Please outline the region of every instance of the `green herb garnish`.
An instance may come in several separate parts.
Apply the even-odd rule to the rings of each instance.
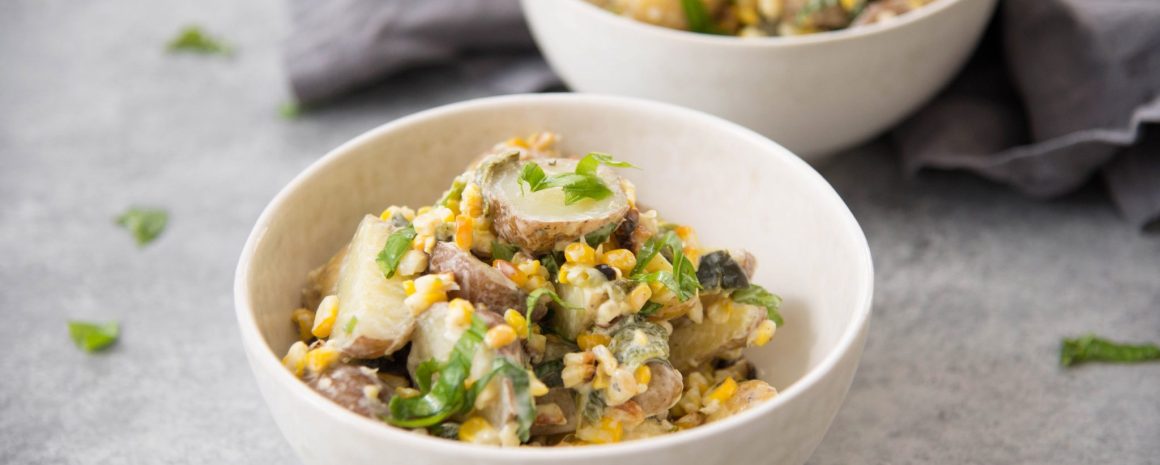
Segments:
[[[344,327],[345,333],[349,335],[353,332],[358,323],[358,319],[357,316],[352,316],[347,322]]]
[[[302,109],[300,105],[296,102],[285,102],[279,106],[279,112],[282,118],[289,120],[297,119],[301,115]]]
[[[683,253],[683,243],[674,231],[669,231],[650,238],[641,248],[637,256],[637,263],[630,275],[632,279],[642,282],[660,282],[677,295],[678,299],[683,302],[693,297],[701,287],[696,275],[696,271],[692,263]],[[660,271],[649,273],[644,273],[644,268],[655,256],[667,248],[672,256],[672,271]]]
[[[518,426],[517,435],[522,442],[528,440],[530,436],[530,429],[535,418],[536,408],[533,397],[530,392],[530,377],[527,370],[501,355],[494,360],[490,371],[481,377],[472,387],[468,395],[471,400],[470,406],[495,375],[501,375],[511,381],[516,401],[516,413]]]
[[[391,233],[376,260],[381,270],[387,278],[393,278],[399,263],[406,252],[410,250],[412,240],[417,236],[413,226],[408,226],[398,229]]]
[[[466,186],[465,182],[457,177],[453,182],[450,188],[446,191],[443,194],[436,204],[440,206],[448,207],[451,202],[458,202],[462,199],[462,194]]]
[[[701,0],[681,0],[681,6],[685,14],[690,31],[699,33],[714,34],[720,33],[712,23],[712,19]]]
[[[539,288],[531,292],[526,299],[526,312],[525,316],[527,327],[527,334],[532,334],[531,330],[532,320],[532,314],[539,301],[542,296],[547,295],[561,307],[570,308],[554,291],[548,288]]]
[[[205,54],[214,54],[229,55],[233,53],[233,48],[220,39],[210,36],[202,31],[200,27],[193,25],[186,27],[173,39],[168,43],[167,50],[172,53],[177,52],[185,52]]]
[[[584,241],[590,246],[595,248],[607,241],[613,232],[620,224],[614,222],[606,225],[584,236]]]
[[[1160,360],[1160,347],[1154,344],[1146,344],[1136,345],[1116,343],[1090,334],[1079,338],[1070,338],[1064,339],[1061,346],[1060,359],[1061,366],[1068,367],[1079,363],[1090,362],[1134,363],[1155,360]]]
[[[648,301],[641,309],[638,314],[643,317],[648,317],[653,315],[663,307],[661,304],[653,301]]]
[[[565,205],[570,205],[586,198],[601,200],[612,194],[611,190],[597,174],[597,168],[602,164],[615,167],[636,167],[627,162],[616,161],[609,155],[597,152],[593,152],[588,154],[578,162],[573,173],[562,173],[548,176],[540,165],[534,162],[530,162],[524,165],[521,171],[519,179],[521,190],[526,186],[532,193],[549,188],[561,188],[565,195]]]
[[[498,241],[493,241],[491,251],[492,259],[502,259],[510,262],[514,257],[515,253],[520,250],[518,247],[513,245],[504,243],[497,240]]]
[[[90,353],[104,349],[111,345],[118,339],[119,333],[119,324],[115,322],[100,323],[77,321],[69,321],[68,326],[69,334],[78,348]]]
[[[779,312],[779,308],[782,301],[780,297],[775,294],[771,293],[759,285],[750,284],[747,288],[736,290],[730,296],[733,301],[739,303],[764,307],[767,311],[768,318],[776,323],[778,327],[783,326],[784,322]]]
[[[556,253],[549,253],[539,259],[541,263],[549,273],[549,279],[553,281],[558,281],[559,263],[564,259],[557,257]]]
[[[155,240],[164,230],[168,221],[168,214],[165,210],[153,208],[136,208],[131,208],[116,219],[116,223],[130,231],[133,235],[138,246],[143,246]]]

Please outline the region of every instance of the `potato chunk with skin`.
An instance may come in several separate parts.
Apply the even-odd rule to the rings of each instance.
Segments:
[[[322,395],[347,409],[364,416],[376,418],[387,413],[387,402],[391,393],[384,383],[377,377],[374,369],[352,365],[340,365],[309,380],[309,385]]]
[[[404,303],[405,295],[402,277],[386,278],[376,260],[388,237],[396,228],[376,217],[367,215],[360,224],[352,240],[340,271],[337,289],[339,311],[332,333],[328,343],[353,358],[375,358],[391,354],[407,344],[415,324],[411,311]]]
[[[674,322],[674,329],[670,339],[671,346],[670,359],[675,368],[683,372],[713,360],[719,354],[744,347],[751,332],[768,317],[765,308],[746,304],[732,303],[728,316],[720,321],[707,317],[699,324],[683,318]],[[708,312],[723,311],[712,307],[726,304],[728,300],[719,300],[709,305]]]
[[[349,249],[349,243],[344,246],[322,266],[308,273],[308,284],[303,290],[302,304],[306,309],[317,309],[323,298],[337,293],[338,280],[342,264]]]
[[[681,399],[684,389],[683,379],[681,374],[667,363],[659,361],[654,361],[647,364],[651,374],[647,390],[635,396],[632,400],[638,404],[646,417],[652,417],[665,413]]]
[[[553,320],[555,328],[559,335],[569,340],[575,340],[579,333],[592,326],[596,319],[597,311],[600,305],[608,299],[607,293],[601,287],[583,287],[566,284],[557,284],[557,293],[568,306],[555,309]]]
[[[527,295],[511,280],[498,270],[488,265],[468,252],[460,249],[450,242],[440,242],[435,245],[430,260],[430,269],[432,273],[442,273],[449,272],[453,274],[460,289],[451,293],[449,297],[459,297],[478,305],[481,304],[491,311],[502,315],[509,308],[524,313]]]
[[[705,422],[709,423],[723,419],[748,409],[776,396],[778,391],[763,380],[750,380],[739,383],[735,394],[725,401],[715,410],[707,416]]]
[[[602,166],[596,170],[598,175],[612,193],[602,200],[584,198],[570,205],[565,204],[565,198],[561,188],[555,187],[533,192],[519,181],[522,168],[526,163],[537,163],[548,176],[575,170],[577,160],[557,158],[522,161],[513,153],[484,161],[477,176],[496,235],[501,241],[515,245],[530,254],[537,255],[553,251],[560,245],[575,242],[585,235],[612,224],[618,224],[628,211],[629,204],[619,178],[611,169]]]

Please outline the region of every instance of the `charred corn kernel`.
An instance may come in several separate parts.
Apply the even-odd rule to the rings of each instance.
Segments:
[[[595,369],[595,357],[590,351],[567,353],[564,357],[564,369],[562,370],[561,377],[564,386],[570,388],[585,383],[594,375]]]
[[[634,312],[641,310],[648,300],[652,295],[652,291],[648,284],[642,283],[634,287],[630,292],[626,299],[626,303],[632,308]]]
[[[560,265],[557,277],[558,282],[562,284],[569,284],[568,277],[571,273],[574,267],[573,265],[568,264]]]
[[[289,348],[286,355],[282,360],[283,365],[298,377],[302,376],[304,372],[306,364],[306,357],[308,353],[308,348],[307,344],[301,341],[297,341]]]
[[[323,345],[314,349],[309,351],[306,355],[306,369],[312,373],[321,373],[333,365],[338,362],[341,352],[334,348]]]
[[[321,338],[325,338],[329,337],[338,314],[338,300],[336,295],[331,295],[324,298],[320,303],[313,322],[311,332],[316,337]]]
[[[508,309],[504,314],[504,319],[507,324],[508,325],[515,330],[520,339],[524,339],[528,338],[528,326],[527,321],[523,314],[513,309]]]
[[[483,216],[482,197],[480,187],[474,183],[469,183],[464,188],[461,199],[460,208],[462,213],[474,218]]]
[[[471,217],[464,215],[459,215],[455,220],[455,228],[454,241],[457,247],[465,251],[470,251],[471,249],[473,238],[473,222]]]
[[[567,263],[578,264],[591,267],[596,265],[595,249],[582,242],[575,242],[567,245],[564,252]]]
[[[460,441],[472,443],[476,442],[484,436],[491,436],[496,434],[495,430],[487,420],[477,416],[473,416],[464,422],[460,427],[458,433],[458,438]]]
[[[407,280],[403,283],[405,294],[408,296],[415,294],[416,288],[414,280]]]
[[[770,320],[765,320],[756,328],[749,338],[749,345],[758,347],[763,346],[769,342],[775,333],[776,327],[776,323]]]
[[[728,377],[719,385],[707,393],[705,397],[705,401],[715,401],[719,403],[725,402],[735,395],[738,388],[738,385],[732,377]]]
[[[539,380],[530,369],[528,372],[530,382],[529,387],[529,392],[535,397],[540,397],[549,393],[549,389],[543,382]]]
[[[589,350],[598,345],[608,345],[611,341],[610,336],[598,333],[593,333],[585,331],[578,335],[576,341],[581,350]]]
[[[315,312],[305,308],[298,308],[293,311],[290,318],[298,330],[300,340],[305,341],[309,341],[312,337],[311,329],[315,318]]]
[[[589,443],[600,444],[607,444],[620,442],[623,437],[623,426],[620,421],[607,417],[603,417],[599,423],[586,428],[582,428],[577,434],[580,439]]]
[[[638,393],[638,386],[635,380],[634,372],[625,368],[621,368],[614,371],[609,377],[609,385],[606,389],[605,394],[605,400],[609,406],[618,406],[626,402]]]
[[[506,324],[500,324],[488,330],[484,338],[484,344],[490,348],[497,349],[505,346],[515,341],[517,337],[516,331],[510,326]]]
[[[502,259],[498,259],[493,262],[493,268],[499,271],[518,286],[522,287],[528,282],[528,276],[516,266],[510,262]]]
[[[636,264],[636,257],[630,250],[624,249],[616,249],[605,253],[601,257],[601,263],[612,267],[618,269],[626,275],[632,271]]]
[[[642,365],[636,369],[634,373],[634,377],[638,385],[647,386],[651,380],[651,369],[646,365]]]
[[[515,137],[508,139],[505,143],[505,145],[517,147],[526,149],[530,148],[527,142],[522,138]]]
[[[451,326],[463,328],[469,326],[475,311],[473,304],[465,299],[455,298],[449,304],[448,322]]]

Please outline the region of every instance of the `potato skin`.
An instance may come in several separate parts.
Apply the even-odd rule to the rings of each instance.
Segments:
[[[462,298],[478,305],[481,304],[491,311],[502,315],[509,307],[523,313],[526,309],[526,295],[517,285],[498,270],[488,265],[470,253],[460,249],[450,242],[438,242],[433,250],[428,264],[432,273],[453,273],[460,290],[451,292],[450,297]]]
[[[682,374],[665,362],[654,361],[647,364],[651,372],[651,378],[646,391],[631,398],[641,407],[645,417],[651,417],[665,413],[681,399],[684,389]]]
[[[727,400],[715,411],[706,417],[706,423],[717,421],[728,417],[748,409],[776,396],[777,390],[762,380],[748,380],[738,384],[737,392]]]
[[[377,377],[373,369],[352,365],[340,365],[308,381],[311,387],[325,397],[345,408],[361,415],[376,419],[380,416],[387,414],[387,403],[390,393],[383,382]],[[379,394],[375,397],[367,397],[368,391]]]

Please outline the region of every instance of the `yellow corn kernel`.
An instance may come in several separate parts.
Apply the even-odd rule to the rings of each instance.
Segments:
[[[672,266],[669,261],[660,254],[656,254],[644,267],[644,270],[648,272],[665,271],[672,271]]]
[[[710,391],[705,397],[706,401],[716,401],[720,403],[728,400],[736,393],[738,386],[733,377],[729,377],[719,385]]]
[[[560,265],[557,276],[557,281],[562,284],[569,284],[567,277],[574,266],[568,264]]]
[[[522,138],[515,137],[508,139],[505,143],[505,145],[517,147],[526,149],[530,147],[527,142]]]
[[[321,338],[325,338],[329,337],[338,314],[338,300],[336,295],[331,295],[325,297],[320,303],[312,323],[311,333],[316,337]]]
[[[513,309],[508,309],[504,314],[504,319],[507,324],[515,330],[520,339],[525,339],[528,337],[528,326],[526,318],[519,312]]]
[[[744,25],[756,25],[760,20],[754,4],[747,4],[742,5],[742,4],[737,5],[736,9],[737,17]]]
[[[289,349],[286,355],[282,360],[283,365],[291,371],[297,377],[301,377],[304,373],[308,348],[307,344],[301,341],[296,341]]]
[[[309,351],[306,355],[306,369],[312,373],[321,373],[337,362],[341,354],[340,350],[326,346],[321,346]]]
[[[474,183],[470,183],[465,186],[462,194],[460,206],[462,213],[474,218],[481,217],[483,213],[482,204],[482,197],[480,187]]]
[[[518,286],[522,287],[528,282],[528,276],[517,267],[510,262],[502,259],[498,259],[493,262],[493,268],[499,271]]]
[[[473,416],[464,422],[460,427],[458,433],[458,440],[465,442],[474,442],[477,437],[484,433],[494,433],[494,429],[487,420],[477,416]]]
[[[595,250],[588,245],[582,242],[576,242],[568,245],[565,249],[565,258],[568,263],[584,265],[591,267],[596,266]]]
[[[485,345],[493,349],[497,349],[505,346],[515,341],[517,337],[516,331],[510,326],[506,324],[500,324],[488,330],[484,338]]]
[[[472,226],[473,222],[471,217],[464,215],[459,215],[455,220],[455,230],[454,239],[456,246],[465,251],[470,251],[473,240],[473,230]]]
[[[293,311],[290,318],[298,330],[300,340],[305,341],[310,341],[312,338],[311,330],[315,316],[314,312],[305,308],[298,308]]]
[[[448,317],[451,324],[460,327],[465,327],[470,325],[472,317],[475,311],[473,304],[465,299],[455,298],[449,304],[449,308],[450,312]]]
[[[631,272],[636,265],[636,257],[630,250],[624,249],[615,249],[603,254],[600,261],[604,264],[620,270],[626,275]]]
[[[427,213],[431,211],[432,207],[428,206],[423,206],[425,207],[420,207],[416,212],[417,215],[422,215]]]
[[[598,345],[608,345],[612,339],[608,335],[588,332],[587,331],[579,334],[577,337],[576,341],[581,350],[589,350]]]
[[[638,385],[647,386],[651,379],[651,369],[646,365],[642,365],[636,369],[634,373],[634,377]]]
[[[771,320],[765,320],[755,329],[753,334],[750,337],[750,345],[759,347],[763,346],[769,342],[774,334],[776,329],[776,323]]]
[[[524,289],[533,290],[541,288],[546,286],[547,282],[546,278],[538,275],[533,275],[528,278],[527,283],[524,287]]]
[[[853,12],[857,10],[862,4],[863,0],[840,0],[840,3],[843,9],[848,12]]]
[[[529,389],[530,394],[534,397],[540,397],[549,393],[549,389],[543,382],[539,380],[531,370],[528,370],[528,375],[530,380]]]
[[[623,437],[623,426],[620,421],[607,417],[603,417],[599,424],[578,433],[581,439],[590,443],[601,444],[617,443],[621,441]]]
[[[411,398],[418,397],[421,393],[421,392],[413,388],[401,386],[395,389],[394,394],[399,397],[406,399],[407,398]]]
[[[607,374],[606,370],[601,369],[597,369],[594,377],[592,383],[592,389],[602,389],[607,388],[610,384],[610,375]]]
[[[648,284],[642,283],[634,287],[630,292],[626,299],[627,304],[632,308],[634,312],[641,310],[648,300],[652,295],[652,291]]]
[[[415,294],[416,288],[414,280],[407,280],[403,283],[405,294],[408,296]]]

